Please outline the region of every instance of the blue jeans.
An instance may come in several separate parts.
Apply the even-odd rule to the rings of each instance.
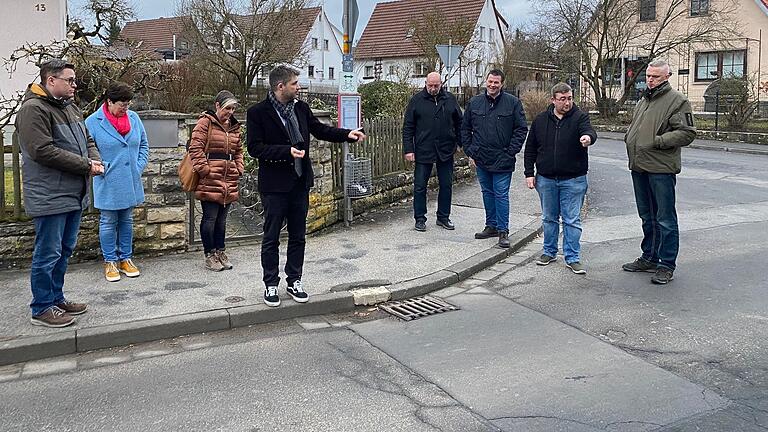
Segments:
[[[416,221],[426,221],[427,203],[427,187],[429,178],[431,174],[433,165],[437,165],[437,175],[439,183],[438,202],[437,212],[436,216],[438,220],[444,220],[449,219],[451,206],[454,158],[444,161],[439,161],[435,164],[431,163],[422,163],[416,162],[414,172],[414,200],[413,204],[414,212],[414,217]]]
[[[125,260],[132,258],[133,224],[133,207],[120,210],[100,210],[99,233],[100,243],[103,257],[105,262],[115,262]]]
[[[641,243],[642,257],[658,266],[672,270],[676,269],[676,260],[679,248],[679,232],[677,216],[675,206],[675,198],[676,174],[662,174],[642,173],[631,171],[634,191],[638,213],[642,221],[643,239]]]
[[[72,253],[76,244],[81,220],[81,210],[33,218],[36,232],[30,277],[32,295],[33,299],[30,308],[33,316],[40,315],[53,306],[64,301],[63,289],[64,279],[68,264],[68,260]]]
[[[499,231],[508,232],[509,228],[509,192],[512,175],[512,172],[491,172],[477,166],[477,176],[482,192],[486,218],[485,226],[495,228]]]
[[[580,213],[587,190],[588,184],[586,175],[574,178],[558,180],[536,175],[536,189],[540,197],[542,212],[542,222],[544,238],[543,249],[544,254],[553,257],[557,254],[560,222],[562,219],[563,229],[563,251],[566,263],[580,262],[580,239],[582,231]]]

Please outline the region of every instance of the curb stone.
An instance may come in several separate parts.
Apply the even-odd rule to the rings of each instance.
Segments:
[[[88,351],[170,338],[190,334],[218,331],[294,318],[355,310],[357,300],[370,302],[361,304],[375,305],[390,300],[400,300],[438,290],[468,278],[472,275],[508,257],[522,248],[541,233],[540,222],[537,218],[510,236],[510,248],[504,249],[494,246],[446,268],[417,278],[381,287],[376,287],[314,295],[308,303],[299,304],[287,299],[279,307],[275,308],[260,304],[239,306],[86,328],[61,331],[47,335],[26,337],[0,342],[0,366]],[[365,294],[365,289],[374,291]],[[357,284],[348,284],[350,288]]]

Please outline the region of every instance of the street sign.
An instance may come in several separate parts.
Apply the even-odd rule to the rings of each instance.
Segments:
[[[343,54],[342,67],[342,72],[354,72],[353,59],[352,54]]]
[[[356,129],[361,127],[361,96],[358,94],[338,94],[338,124],[340,128],[349,129]]]
[[[355,83],[355,77],[353,73],[343,73],[342,78],[340,89],[342,93],[352,93],[356,92],[357,87]]]
[[[351,44],[354,38],[357,22],[359,17],[359,12],[358,5],[356,0],[344,0],[343,21],[343,29],[346,35],[348,35]]]
[[[440,58],[444,65],[450,70],[453,66],[458,60],[461,53],[464,47],[460,45],[436,45],[435,47]]]

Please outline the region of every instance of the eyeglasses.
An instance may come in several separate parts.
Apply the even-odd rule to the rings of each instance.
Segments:
[[[117,107],[122,109],[126,109],[130,107],[132,105],[132,101],[128,101],[122,102],[124,101],[118,102],[110,102]]]
[[[76,83],[76,77],[66,78],[55,77],[55,76],[51,78],[62,80],[67,82],[70,86],[74,86]]]

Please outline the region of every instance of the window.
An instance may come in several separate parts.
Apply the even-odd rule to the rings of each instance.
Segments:
[[[708,15],[709,11],[709,0],[691,0],[690,12],[690,16],[704,16]]]
[[[647,21],[652,21],[656,19],[656,0],[640,0],[640,22]]]
[[[426,64],[423,62],[415,62],[414,64],[414,68],[413,77],[425,77],[430,71]]]
[[[266,66],[266,65],[261,67],[260,74],[263,77],[268,77],[272,69],[270,66]]]
[[[396,75],[395,65],[390,65],[389,68],[389,75],[391,76]]]
[[[318,38],[312,38],[312,49],[318,49],[319,45],[319,41]]]
[[[323,44],[323,49],[326,51],[330,50],[329,49],[329,41],[328,39],[324,39]]]
[[[314,78],[315,74],[315,68],[313,65],[309,65],[311,66],[308,66],[308,77]]]
[[[490,28],[489,28],[489,38],[488,36],[489,43],[495,43],[495,34],[494,29]]]
[[[746,73],[746,53],[743,49],[736,51],[726,51],[716,52],[696,53],[696,62],[695,81],[712,81],[719,77],[728,78],[743,78]]]
[[[332,80],[335,79],[335,68],[333,67],[329,67],[328,72],[328,79]]]
[[[604,63],[602,68],[603,74],[603,82],[607,85],[621,85],[621,80],[622,68],[621,59],[606,59]]]
[[[479,28],[479,40],[480,42],[484,42],[485,40],[485,27],[481,26]]]
[[[475,65],[475,75],[478,77],[482,77],[484,74],[483,68],[484,69],[480,61],[477,61]]]
[[[373,66],[365,66],[365,68],[364,79],[368,79],[373,78]]]

